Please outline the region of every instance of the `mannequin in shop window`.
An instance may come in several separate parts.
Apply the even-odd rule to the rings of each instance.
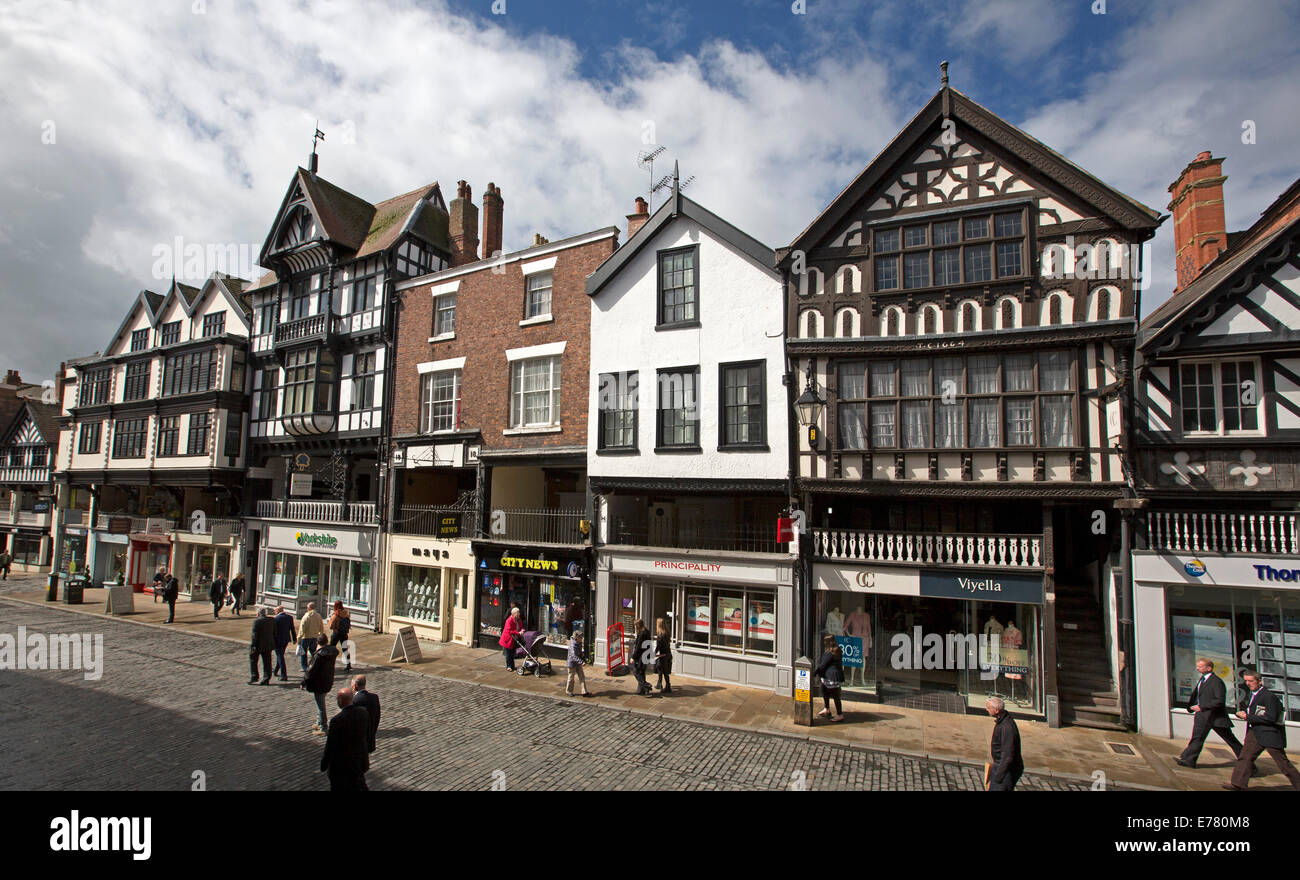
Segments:
[[[871,618],[869,614],[865,612],[863,605],[859,604],[853,612],[849,614],[845,624],[846,635],[861,639],[861,651],[858,658],[860,665],[848,667],[848,685],[853,685],[855,678],[859,685],[866,686],[865,673],[866,658],[870,655],[872,645]]]
[[[986,666],[992,664],[999,655],[1001,644],[1001,637],[1005,629],[995,615],[990,615],[983,628],[984,644],[982,651],[981,664]]]
[[[825,622],[825,632],[827,635],[844,636],[844,616],[841,612],[839,606],[835,606],[832,610],[828,612]]]

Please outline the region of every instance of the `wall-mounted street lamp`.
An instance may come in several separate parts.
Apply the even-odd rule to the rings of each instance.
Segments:
[[[800,424],[808,429],[808,443],[815,451],[818,447],[818,426],[822,410],[826,402],[818,395],[814,371],[814,363],[810,360],[808,365],[806,386],[795,402],[796,411]]]

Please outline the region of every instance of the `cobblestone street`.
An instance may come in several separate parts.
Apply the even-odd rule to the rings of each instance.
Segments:
[[[88,682],[80,671],[0,671],[0,698],[6,706],[10,759],[0,766],[0,789],[185,790],[201,770],[209,790],[324,790],[329,786],[317,769],[324,739],[309,734],[315,704],[294,684],[248,687],[246,650],[232,642],[0,600],[0,633],[16,634],[20,625],[30,632],[104,634],[103,678]],[[363,669],[383,703],[382,725],[369,779],[372,789],[490,789],[498,778],[511,790],[594,789],[781,789],[805,784],[808,789],[978,790],[980,770],[969,765],[915,759],[672,720],[387,669]],[[1081,789],[1058,779],[1025,776],[1022,789]]]

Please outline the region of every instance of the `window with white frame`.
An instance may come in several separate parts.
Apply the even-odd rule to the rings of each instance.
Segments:
[[[1259,432],[1259,404],[1260,398],[1257,363],[1251,360],[1184,363],[1180,365],[1180,398],[1184,433],[1213,434]]]
[[[460,426],[461,394],[461,380],[462,372],[459,368],[424,374],[422,378],[421,411],[421,429],[423,433],[458,430]]]
[[[549,271],[532,273],[526,277],[525,319],[546,317],[551,315],[553,274]]]
[[[434,321],[432,330],[435,337],[454,335],[455,327],[456,293],[449,293],[434,298]]]
[[[560,356],[552,356],[513,361],[510,365],[511,395],[510,428],[552,427],[559,424],[560,412]]]

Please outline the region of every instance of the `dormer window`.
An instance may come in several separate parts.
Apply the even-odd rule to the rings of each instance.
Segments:
[[[181,321],[173,321],[163,325],[159,333],[159,337],[160,345],[165,346],[175,344],[180,341]]]
[[[131,333],[130,351],[134,352],[148,349],[149,330],[147,329],[136,330]]]

